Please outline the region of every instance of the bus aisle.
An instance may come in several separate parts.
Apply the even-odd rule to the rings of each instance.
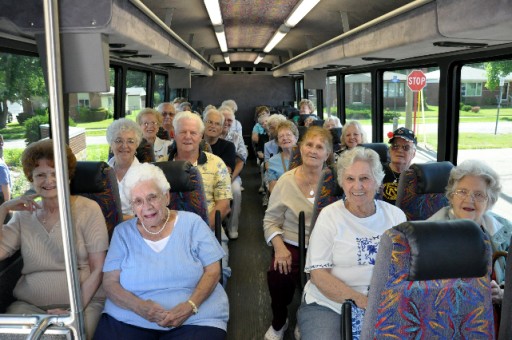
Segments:
[[[228,325],[228,340],[246,340],[250,339],[261,340],[270,325],[272,318],[269,293],[267,285],[266,272],[270,261],[272,248],[264,243],[262,224],[265,209],[262,205],[262,195],[258,193],[261,178],[254,159],[249,159],[242,173],[243,186],[245,189],[242,194],[242,205],[239,229],[239,239],[229,242],[230,258],[229,262],[232,270],[232,275],[228,282],[226,290],[229,298],[230,308],[230,319]],[[295,298],[290,306],[291,314],[289,311],[290,323],[289,329],[285,334],[284,339],[294,339],[293,332],[296,322],[295,313],[300,302],[300,294],[296,291]]]

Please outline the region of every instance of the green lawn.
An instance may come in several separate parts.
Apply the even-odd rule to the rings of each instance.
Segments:
[[[498,148],[511,147],[511,134],[501,134],[495,135],[483,133],[459,133],[459,150],[478,149],[493,149]],[[437,134],[433,133],[428,133],[430,134],[426,134],[426,142],[432,150],[437,150]],[[418,143],[423,144],[425,139],[424,135],[420,134],[418,136]]]

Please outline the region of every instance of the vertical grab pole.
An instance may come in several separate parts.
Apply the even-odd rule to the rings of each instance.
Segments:
[[[63,118],[62,80],[59,29],[58,0],[44,0],[44,21],[48,76],[48,85],[50,105],[50,114],[53,136],[54,159],[59,205],[59,216],[61,221],[63,244],[71,312],[70,323],[66,326],[70,327],[77,339],[85,338],[82,303],[81,299],[80,282],[77,269],[76,253],[74,243],[74,236],[71,217],[68,166],[66,155],[65,133],[65,126]]]
[[[305,214],[302,210],[299,214],[299,236],[298,234],[299,240],[299,267],[300,283],[302,290],[306,283],[306,275],[304,272],[306,252],[305,229]]]

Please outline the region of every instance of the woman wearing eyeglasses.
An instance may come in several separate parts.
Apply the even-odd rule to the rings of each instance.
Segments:
[[[163,118],[159,111],[151,108],[145,108],[138,113],[136,120],[142,130],[144,139],[146,139],[148,143],[152,145],[156,162],[164,161],[168,161],[168,151],[169,147],[173,143],[169,140],[160,139],[157,135],[159,128],[162,124]]]
[[[396,203],[400,174],[409,168],[414,157],[415,157],[417,140],[414,132],[404,127],[400,127],[388,135],[390,144],[389,151],[391,161],[383,166],[385,173],[383,184],[382,199],[387,202],[394,205]]]
[[[123,339],[225,339],[229,312],[227,295],[219,282],[221,271],[219,261],[224,255],[224,251],[207,225],[199,216],[189,212],[169,210],[167,206],[170,199],[169,191],[170,187],[162,170],[149,163],[143,163],[137,172],[127,173],[125,190],[137,217],[122,223],[115,228],[111,243],[103,269],[104,275],[103,286],[106,292],[107,300],[94,339],[98,340]]]
[[[499,220],[490,214],[490,210],[496,202],[501,191],[500,179],[497,173],[491,168],[483,162],[476,160],[467,160],[451,170],[446,192],[450,205],[443,208],[428,219],[434,221],[460,219],[469,219],[474,221],[481,226],[483,231],[488,234],[491,240],[493,252],[500,251],[505,251],[509,248],[510,238],[512,227],[511,223],[505,219],[499,218]],[[496,262],[494,269],[496,276],[496,280],[491,282],[493,303],[501,303],[503,296],[503,290],[499,286],[504,283],[505,275],[505,261],[501,259]]]
[[[135,156],[137,148],[142,140],[142,130],[136,122],[125,118],[121,118],[111,123],[106,132],[106,137],[114,156],[107,163],[113,168],[117,178],[121,201],[122,212],[124,220],[132,218],[133,214],[129,200],[124,191],[125,181],[125,177],[129,171],[134,171],[141,164]]]

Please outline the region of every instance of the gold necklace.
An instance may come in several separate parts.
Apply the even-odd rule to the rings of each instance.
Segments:
[[[170,212],[168,208],[167,209],[167,217],[164,223],[160,229],[161,230],[155,231],[157,232],[153,232],[149,230],[148,230],[142,221],[142,219],[140,219],[141,224],[144,230],[148,233],[152,235],[157,235],[161,233],[164,229],[170,217]]]

